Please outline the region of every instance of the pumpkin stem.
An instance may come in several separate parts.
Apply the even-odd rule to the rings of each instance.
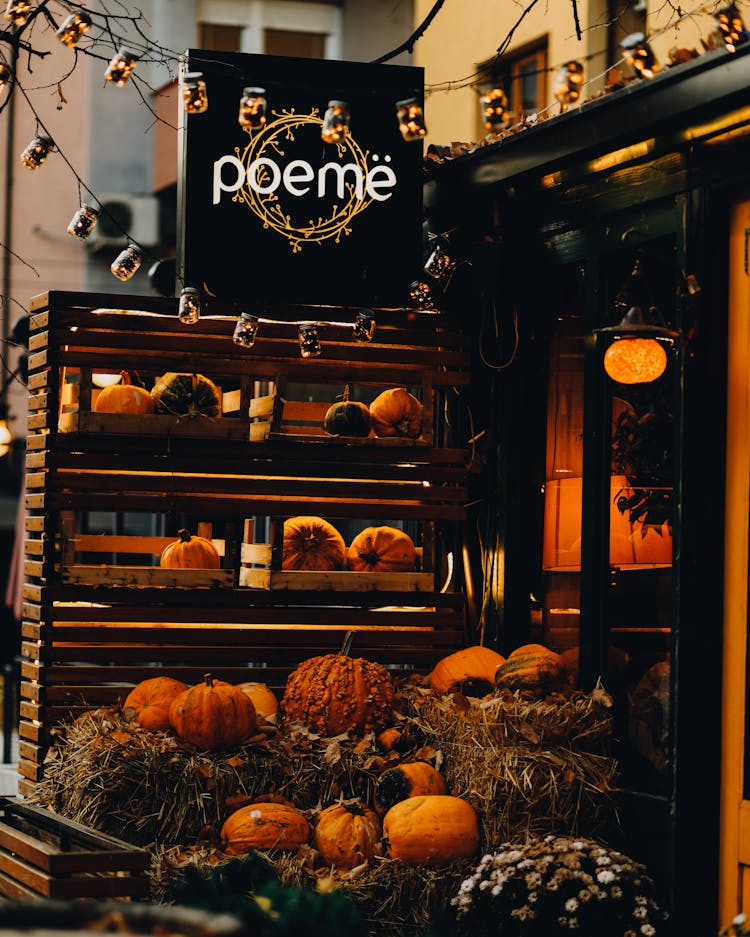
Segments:
[[[208,673],[204,675],[204,679],[206,686],[211,687],[213,686],[212,674]]]
[[[192,538],[190,533],[187,529],[183,528],[178,530],[178,535],[182,542],[189,542]]]
[[[120,373],[121,377],[122,385],[131,385],[132,381],[130,375],[127,371],[122,370]]]
[[[354,631],[348,631],[345,635],[342,644],[340,655],[344,657],[349,657],[354,637]]]
[[[347,384],[344,389],[343,398],[343,402],[348,402],[350,398],[350,386],[351,385]]]

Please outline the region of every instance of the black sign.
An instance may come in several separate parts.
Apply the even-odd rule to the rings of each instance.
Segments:
[[[422,203],[421,183],[422,143],[403,140],[396,119],[396,102],[416,96],[421,100],[424,74],[420,68],[189,50],[185,72],[203,72],[209,105],[204,113],[182,114],[178,255],[179,286],[194,286],[223,300],[244,303],[270,301],[329,305],[397,306],[407,303],[408,287],[420,270]],[[347,102],[351,117],[348,134],[339,143],[323,143],[320,130],[330,100]],[[245,130],[238,121],[240,101],[247,87],[263,89],[267,107],[265,127]]]

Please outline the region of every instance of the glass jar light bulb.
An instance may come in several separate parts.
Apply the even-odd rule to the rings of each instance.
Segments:
[[[233,336],[233,341],[236,345],[249,348],[254,345],[259,329],[258,317],[250,313],[242,312],[236,325]]]
[[[327,143],[336,143],[342,141],[348,134],[351,117],[348,102],[332,100],[328,102],[321,130],[321,139]]]
[[[736,6],[732,4],[716,11],[713,14],[727,50],[733,54],[736,50],[737,46],[747,41],[749,37],[741,15]]]
[[[410,285],[409,292],[409,297],[413,305],[418,309],[435,309],[434,304],[431,286],[424,280],[417,280]]]
[[[67,233],[73,236],[84,240],[88,238],[92,231],[96,223],[98,215],[98,210],[87,204],[82,204],[69,223],[67,229]]]
[[[644,33],[632,33],[620,43],[628,63],[638,75],[648,79],[652,78],[660,68],[655,55]]]
[[[138,58],[134,53],[123,47],[122,47],[110,61],[104,75],[106,80],[118,86],[123,86],[128,80],[136,65]]]
[[[652,338],[630,337],[614,341],[607,350],[604,356],[604,369],[611,379],[620,384],[634,384],[649,383],[659,378],[665,371],[667,364],[667,355],[662,343]]]
[[[265,89],[258,87],[245,87],[243,93],[239,107],[238,122],[242,128],[249,131],[262,129],[266,125],[267,115],[267,101],[265,95]]]
[[[200,319],[201,309],[201,297],[200,292],[197,288],[191,287],[186,287],[181,290],[179,301],[178,317],[181,322],[185,324],[195,324]]]
[[[353,330],[353,334],[356,341],[361,342],[370,342],[373,338],[376,326],[376,322],[373,311],[367,310],[361,310],[356,314]]]
[[[38,134],[27,146],[21,154],[20,158],[23,164],[30,170],[37,170],[46,160],[50,152],[55,149],[53,140],[45,134]]]
[[[129,244],[115,259],[110,268],[113,275],[122,281],[127,281],[136,273],[142,262],[142,251],[135,244]]]
[[[423,109],[416,97],[396,102],[398,127],[403,139],[409,142],[419,140],[425,136],[427,132],[424,119]]]
[[[317,325],[313,323],[308,323],[299,325],[298,337],[301,355],[303,358],[316,357],[320,356],[322,348],[320,344]]]
[[[69,15],[64,21],[56,33],[58,39],[65,45],[69,47],[74,47],[85,32],[91,27],[92,23],[91,17],[85,12],[81,10]]]
[[[568,61],[557,71],[553,84],[553,92],[557,100],[563,105],[575,104],[580,98],[584,77],[584,67],[579,61]]]
[[[4,16],[8,20],[14,25],[18,27],[24,26],[28,22],[32,7],[30,0],[8,0]]]
[[[502,87],[492,87],[484,90],[480,97],[480,102],[483,112],[485,129],[496,132],[507,127],[509,119],[507,95]]]
[[[447,254],[445,250],[438,244],[435,248],[425,264],[424,268],[425,272],[438,280],[446,280],[450,278],[457,268],[457,262]]]
[[[208,108],[208,103],[206,83],[202,72],[193,72],[183,74],[182,89],[183,103],[184,111],[189,114],[200,114],[206,112]]]

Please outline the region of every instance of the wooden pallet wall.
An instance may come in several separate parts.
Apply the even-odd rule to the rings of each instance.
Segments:
[[[51,726],[84,708],[121,701],[135,682],[160,673],[195,683],[208,671],[231,682],[260,680],[280,691],[290,670],[306,657],[338,649],[345,631],[356,630],[353,653],[393,666],[428,670],[436,659],[467,641],[459,564],[466,508],[467,452],[460,437],[462,416],[455,392],[468,382],[468,354],[460,328],[441,314],[379,309],[372,343],[353,342],[350,325],[357,310],[285,307],[273,310],[252,349],[239,348],[230,341],[238,311],[210,305],[198,323],[186,327],[176,317],[176,300],[55,292],[33,300],[30,334],[24,612],[22,628],[21,774],[29,786],[40,778]],[[404,524],[417,542],[420,566],[413,573],[288,573],[280,569],[280,540],[284,517],[318,514],[335,525]],[[221,388],[223,408],[220,418],[96,413],[93,374],[124,369],[147,386],[167,371],[202,373]],[[323,431],[321,401],[308,399],[320,389],[340,394],[347,383],[365,397],[399,385],[423,399],[424,419],[419,438],[333,438]],[[161,570],[157,555],[186,517],[196,532],[212,537],[221,554],[221,571]],[[86,527],[93,511],[154,515],[165,529],[156,537],[101,534]],[[320,320],[321,357],[301,359],[297,340],[298,321]],[[293,399],[300,387],[310,392],[307,399]]]

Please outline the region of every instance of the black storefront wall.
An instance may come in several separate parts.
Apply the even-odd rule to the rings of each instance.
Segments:
[[[426,188],[426,208],[432,231],[446,231],[472,258],[472,277],[454,290],[450,301],[475,309],[474,342],[486,352],[486,295],[508,331],[513,308],[519,313],[519,348],[510,368],[488,370],[486,353],[477,355],[474,398],[475,422],[491,431],[482,495],[493,508],[493,537],[504,553],[503,587],[492,609],[492,627],[501,651],[512,649],[534,632],[536,611],[533,595],[540,555],[540,484],[544,471],[544,441],[550,335],[564,271],[578,274],[584,330],[583,519],[580,586],[580,658],[582,683],[590,685],[599,673],[608,681],[610,625],[623,598],[608,559],[611,387],[602,370],[603,346],[592,330],[607,324],[619,264],[630,264],[639,251],[649,259],[664,317],[683,332],[664,380],[673,406],[673,561],[667,594],[645,590],[640,599],[670,619],[671,690],[668,749],[670,768],[659,789],[638,789],[625,774],[620,846],[649,865],[672,912],[674,933],[715,934],[718,896],[722,644],[727,312],[727,241],[730,202],[739,190],[750,187],[750,96],[745,85],[750,48],[736,54],[712,53],[561,115],[467,156],[435,167]],[[686,296],[684,275],[695,275],[702,291]]]

